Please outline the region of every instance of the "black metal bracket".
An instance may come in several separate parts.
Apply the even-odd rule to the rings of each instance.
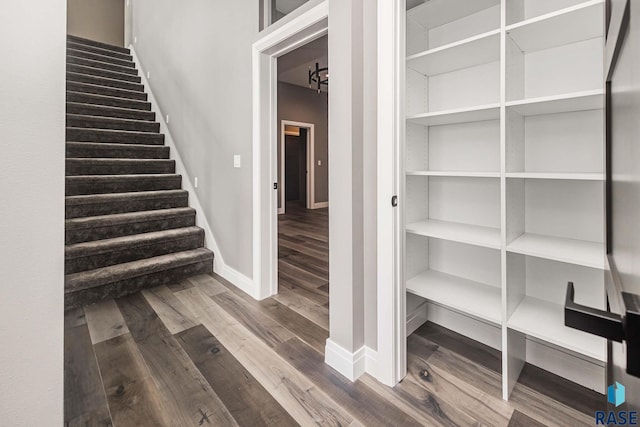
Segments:
[[[565,303],[565,326],[580,330],[595,335],[619,342],[622,342],[624,338],[624,332],[622,318],[620,315],[606,311],[593,308],[575,303],[574,298],[575,291],[573,282],[568,282]]]
[[[398,205],[398,197],[399,196],[396,195],[392,196],[391,203],[392,207],[397,207]]]

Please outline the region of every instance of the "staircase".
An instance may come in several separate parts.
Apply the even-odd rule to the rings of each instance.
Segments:
[[[193,275],[213,272],[213,253],[204,247],[204,230],[195,226],[196,211],[188,206],[188,192],[181,189],[181,176],[175,173],[175,161],[169,159],[169,147],[164,146],[164,135],[159,133],[160,124],[156,121],[136,68],[128,49],[79,38],[67,36],[66,187],[65,272],[65,309],[71,309],[107,299],[120,297],[143,289],[177,281]]]

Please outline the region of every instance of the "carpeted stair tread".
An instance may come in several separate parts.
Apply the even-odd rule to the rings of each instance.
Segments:
[[[112,158],[135,159],[169,159],[170,155],[169,146],[159,145],[125,144],[97,142],[66,142],[66,158]]]
[[[71,81],[79,83],[83,83],[109,87],[133,91],[142,92],[144,91],[144,85],[138,83],[98,76],[74,72],[67,70],[67,81]]]
[[[65,293],[75,292],[107,284],[162,271],[169,269],[199,262],[213,260],[213,253],[204,247],[192,250],[185,251],[149,258],[130,262],[68,275],[65,276]]]
[[[88,115],[73,114],[67,113],[66,118],[66,124],[68,127],[100,129],[121,130],[154,133],[159,133],[160,129],[160,123],[141,120],[103,117]]]
[[[80,43],[71,40],[67,40],[67,48],[75,50],[83,51],[112,57],[123,60],[132,61],[133,59],[131,54],[122,52],[91,45]]]
[[[73,102],[68,102],[67,105],[66,110],[68,114],[73,114],[86,115],[100,117],[108,117],[124,119],[129,119],[143,121],[155,121],[155,112],[115,107]]]
[[[127,48],[119,46],[108,44],[101,42],[81,37],[73,35],[67,35],[67,41],[73,42],[78,44],[82,44],[92,46],[99,47],[103,49],[129,54],[130,50]]]
[[[89,175],[106,175],[155,174],[171,174],[175,173],[175,160],[167,159],[134,159],[92,158],[68,158],[66,161],[66,176]]]
[[[77,92],[94,94],[98,95],[109,96],[125,99],[130,99],[140,101],[147,101],[147,95],[145,92],[141,92],[104,86],[94,84],[71,81],[67,81],[67,90]]]
[[[72,64],[80,65],[122,73],[131,75],[138,76],[138,69],[129,67],[124,67],[114,63],[99,61],[83,57],[68,55],[67,58],[67,65]]]
[[[144,233],[69,245],[65,247],[65,274],[71,274],[152,257],[199,248],[204,245],[204,230],[198,227],[188,227]]]
[[[76,50],[76,49],[67,47],[67,55],[70,56],[84,58],[106,63],[109,63],[129,68],[134,68],[135,64],[132,59],[120,59],[113,56],[89,52],[85,50]]]
[[[113,80],[126,81],[136,83],[141,83],[141,78],[139,75],[135,74],[119,73],[121,72],[107,70],[84,65],[72,64],[67,64],[67,71],[85,75],[90,75],[100,77],[108,78]]]
[[[164,134],[121,130],[97,129],[88,129],[84,128],[66,127],[66,138],[68,141],[81,142],[96,142],[119,143],[150,145],[164,145]]]
[[[149,191],[170,190],[181,189],[182,176],[178,174],[150,174],[145,175],[133,174],[129,175],[92,175],[66,176],[66,196],[79,195],[119,193],[130,192]]]
[[[123,213],[70,219],[65,220],[65,228],[66,232],[65,245],[89,241],[105,239],[134,234],[191,226],[195,225],[196,212],[193,208],[187,207]]]
[[[108,107],[114,107],[128,109],[141,110],[147,112],[151,111],[151,103],[137,100],[121,98],[109,96],[72,91],[67,90],[66,97],[67,102],[83,103]]]
[[[65,213],[67,219],[73,218],[139,211],[143,211],[183,207],[188,207],[188,192],[184,190],[161,190],[159,191],[152,191],[104,194],[71,196],[66,196],[65,201]]]

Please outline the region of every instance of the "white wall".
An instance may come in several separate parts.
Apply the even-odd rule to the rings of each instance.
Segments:
[[[63,273],[64,251],[64,148],[66,0],[37,0],[28,2],[5,2],[0,17],[0,53],[3,59],[0,69],[0,141],[2,161],[0,172],[0,195],[2,199],[0,210],[0,343],[0,426],[63,425]]]
[[[144,69],[150,72],[149,83],[163,113],[170,115],[169,128],[186,167],[192,177],[198,177],[199,186],[196,191],[226,264],[248,277],[252,277],[252,173],[251,169],[252,121],[252,79],[251,46],[258,33],[259,1],[159,0],[132,0],[132,36],[138,40],[134,46]],[[233,168],[233,154],[241,154],[242,168]]]

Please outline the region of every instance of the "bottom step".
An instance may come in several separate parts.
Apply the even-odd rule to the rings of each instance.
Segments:
[[[65,310],[81,307],[104,300],[122,297],[145,289],[175,282],[194,275],[210,273],[213,271],[213,253],[207,249],[201,248],[131,262],[73,274],[65,275]]]

